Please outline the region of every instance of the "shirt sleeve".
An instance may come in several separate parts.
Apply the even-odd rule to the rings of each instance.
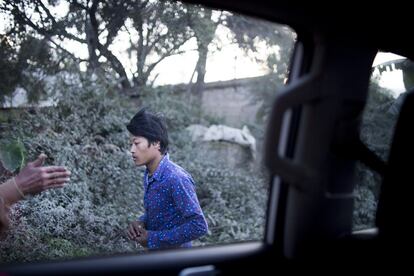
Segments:
[[[183,217],[184,223],[169,230],[161,231],[148,231],[148,248],[158,248],[174,246],[182,244],[198,238],[206,234],[208,230],[208,226],[202,211],[195,191],[193,182],[190,178],[184,177],[176,180],[171,187],[171,192],[174,204],[178,214]]]
[[[139,217],[138,218],[137,220],[144,223],[146,226],[147,224],[147,216],[145,212],[144,214]]]

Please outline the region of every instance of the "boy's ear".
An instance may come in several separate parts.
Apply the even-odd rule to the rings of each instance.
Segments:
[[[160,150],[160,141],[156,141],[158,142],[153,142],[152,145],[154,145],[155,148],[159,150]]]

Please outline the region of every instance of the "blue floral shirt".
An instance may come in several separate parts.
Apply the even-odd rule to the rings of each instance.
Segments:
[[[153,175],[149,177],[148,170],[145,171],[144,178],[144,203],[145,213],[138,220],[144,222],[148,233],[148,248],[153,249],[158,248],[181,247],[191,247],[191,241],[200,237],[206,234],[208,230],[208,226],[202,211],[195,191],[194,182],[190,174],[176,164],[169,160],[169,155],[166,153]]]

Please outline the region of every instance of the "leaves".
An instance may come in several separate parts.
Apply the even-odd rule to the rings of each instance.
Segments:
[[[390,91],[380,86],[375,79],[372,79],[370,84],[368,100],[364,111],[360,135],[363,142],[383,160],[387,160],[391,142],[393,130],[397,119],[396,115],[389,111],[390,106],[394,103],[395,99],[391,95]],[[354,230],[366,229],[375,226],[375,216],[380,188],[382,179],[378,174],[372,171],[361,163],[357,163],[357,184],[355,190],[355,205],[353,219],[353,226]]]
[[[13,141],[3,140],[4,141],[0,141],[0,160],[3,165],[4,168],[11,172],[14,172],[23,168],[25,161],[25,150],[24,146],[20,140]]]
[[[48,191],[18,205],[18,213],[11,214],[12,226],[8,236],[0,242],[0,261],[5,262],[29,262],[72,258],[77,256],[110,255],[119,253],[140,252],[142,248],[129,241],[123,234],[131,218],[137,218],[143,211],[142,170],[135,167],[128,154],[128,135],[125,126],[138,108],[129,98],[108,96],[116,89],[105,83],[100,83],[86,78],[79,83],[62,85],[58,81],[55,88],[63,96],[57,107],[39,109],[36,113],[22,112],[19,120],[15,120],[5,128],[4,136],[22,137],[22,142],[26,145],[28,158],[32,159],[42,151],[47,154],[49,164],[64,165],[72,171],[71,181],[65,188]],[[196,183],[196,191],[210,228],[209,234],[194,242],[194,246],[263,239],[267,197],[266,176],[241,165],[236,168],[208,158],[208,147],[201,147],[197,142],[193,142],[183,128],[193,123],[218,123],[218,118],[209,118],[194,107],[186,104],[185,98],[168,90],[152,91],[141,99],[146,105],[163,112],[169,125],[171,159],[191,173]],[[95,149],[93,153],[81,151],[88,145]],[[114,145],[121,150],[112,151],[106,148],[108,144]]]

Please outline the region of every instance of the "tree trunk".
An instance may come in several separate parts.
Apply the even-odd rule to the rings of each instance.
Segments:
[[[204,88],[204,80],[206,72],[206,63],[207,59],[208,49],[207,45],[199,45],[198,47],[199,57],[196,66],[197,78],[195,86],[194,90],[192,91],[196,94],[201,94]]]
[[[93,29],[92,24],[87,20],[85,28],[86,37],[88,50],[89,58],[88,71],[90,71],[94,72],[100,67],[97,55],[96,56],[96,51],[98,47],[96,41],[97,43],[97,39],[96,34]]]
[[[100,45],[99,49],[104,57],[107,58],[111,65],[111,66],[119,76],[121,85],[124,90],[129,90],[131,89],[131,85],[129,81],[125,70],[122,64],[114,54],[106,48],[104,46]]]
[[[136,75],[134,78],[134,85],[138,87],[141,87],[146,85],[147,80],[148,76],[145,74],[144,70],[144,66],[146,62],[147,52],[148,52],[147,45],[144,44],[144,40],[143,23],[142,21],[139,21],[136,28],[138,32],[139,37],[137,38],[139,39],[137,44],[137,70]]]
[[[125,70],[122,64],[114,54],[105,46],[100,43],[98,36],[98,23],[96,17],[97,10],[99,2],[99,0],[94,0],[92,5],[88,12],[90,21],[90,25],[88,24],[85,26],[90,26],[90,37],[93,43],[89,43],[89,38],[88,41],[88,49],[90,54],[90,58],[94,58],[97,60],[91,60],[92,65],[94,61],[100,68],[100,66],[95,52],[97,48],[103,56],[108,60],[112,67],[119,76],[121,85],[124,90],[131,90],[131,85],[129,81]],[[89,45],[92,47],[89,50]]]
[[[87,16],[85,24],[85,28],[86,38],[88,48],[89,60],[88,70],[92,72],[96,72],[100,66],[96,52],[98,48],[99,44],[98,33],[98,23],[96,18],[96,14],[98,6],[99,0],[94,0],[90,8],[86,10]]]

